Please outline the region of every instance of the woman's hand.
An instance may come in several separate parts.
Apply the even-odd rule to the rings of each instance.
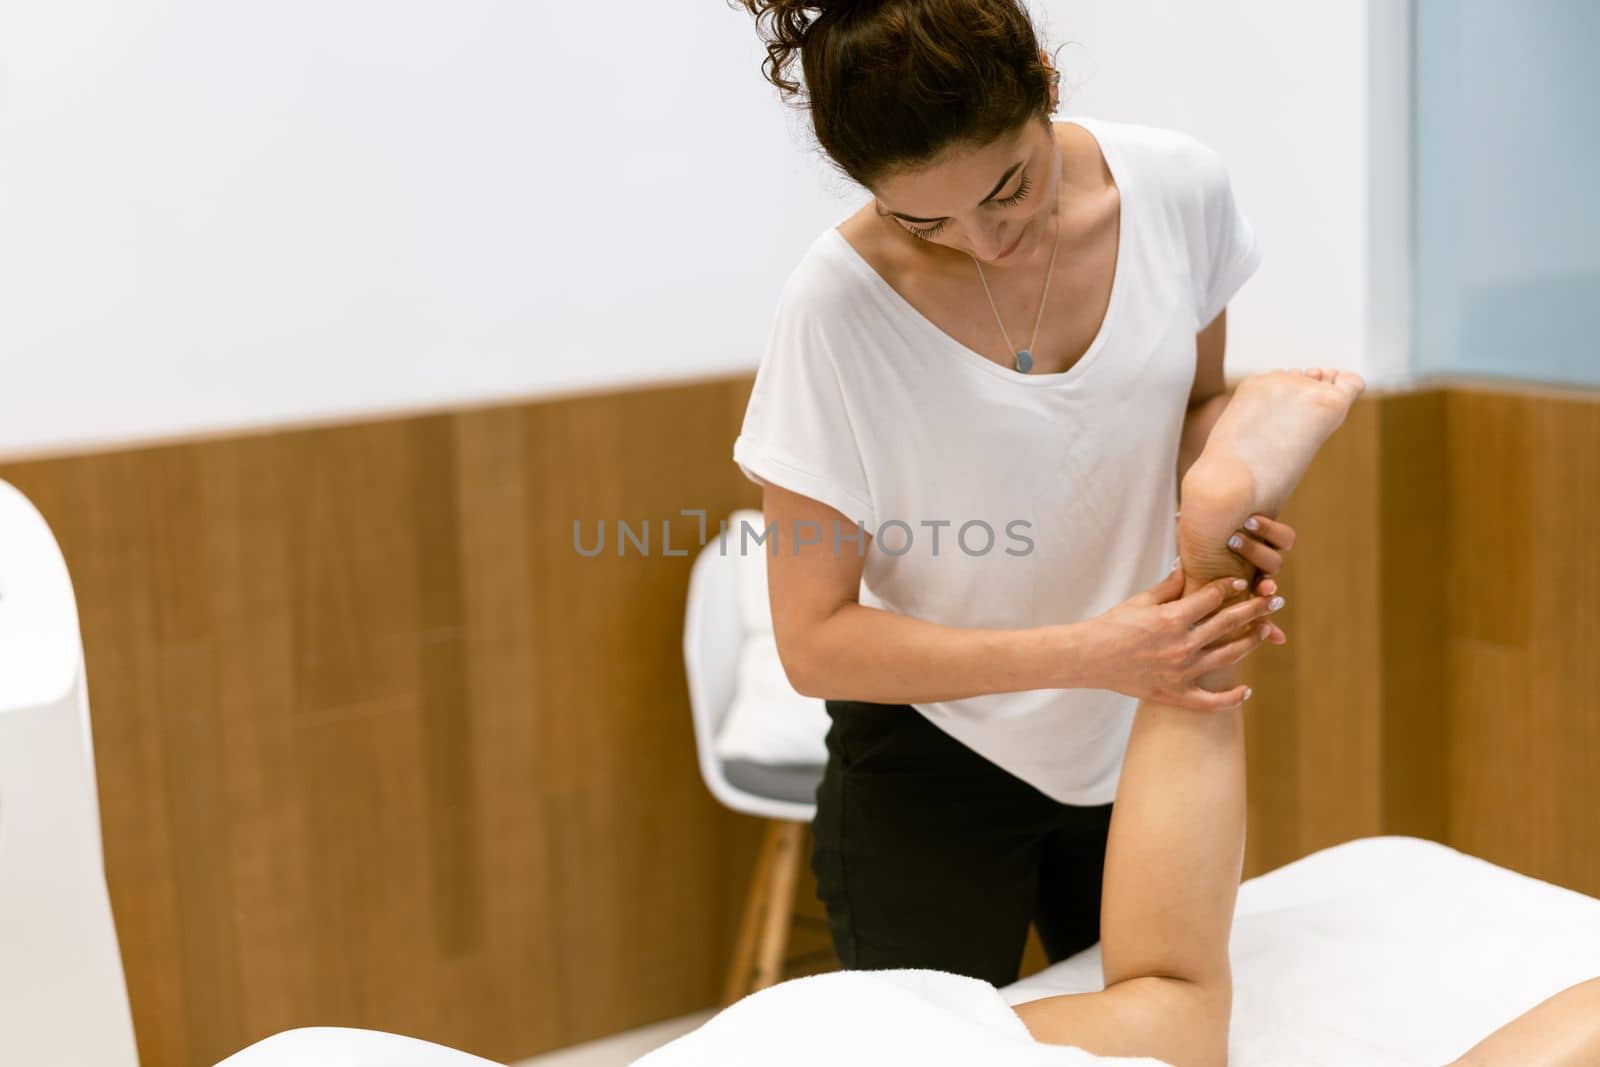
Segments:
[[[1280,591],[1274,576],[1281,570],[1284,558],[1296,541],[1295,530],[1284,522],[1259,514],[1247,519],[1243,527],[1230,538],[1229,547],[1232,552],[1256,567],[1256,574],[1252,580],[1257,594],[1270,596]],[[1283,631],[1271,622],[1267,641],[1277,645],[1284,645],[1287,639]],[[1179,519],[1180,512],[1175,514],[1175,522]]]
[[[1245,578],[1219,578],[1183,597],[1183,573],[1180,565],[1161,582],[1092,619],[1069,626],[1076,661],[1082,667],[1074,687],[1101,688],[1160,703],[1202,711],[1227,709],[1243,703],[1249,689],[1243,685],[1215,693],[1195,684],[1198,677],[1240,661],[1266,639],[1272,624],[1262,621],[1272,610],[1267,596],[1251,597],[1223,609],[1225,600],[1247,590]],[[1229,635],[1246,626],[1244,635],[1230,640]]]
[[[1295,543],[1296,532],[1287,524],[1264,515],[1254,515],[1245,521],[1244,526],[1230,538],[1229,547],[1235,554],[1256,566],[1255,590],[1262,595],[1271,596],[1279,591],[1275,576],[1282,568],[1284,557]],[[1282,630],[1269,622],[1270,629],[1267,641],[1282,646],[1288,640]]]

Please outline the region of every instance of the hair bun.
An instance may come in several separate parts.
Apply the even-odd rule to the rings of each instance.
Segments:
[[[766,53],[762,73],[788,98],[803,95],[817,143],[845,175],[867,187],[893,169],[923,167],[953,147],[985,144],[1020,131],[1027,122],[1042,122],[1047,133],[1052,105],[1051,65],[1023,0],[727,0],[754,15]]]
[[[765,77],[787,97],[800,93],[800,84],[785,74],[794,57],[803,48],[809,27],[816,20],[807,17],[806,11],[816,11],[821,18],[852,6],[849,0],[727,0],[731,5],[741,6],[755,18],[759,34],[766,45],[767,57],[762,64]]]

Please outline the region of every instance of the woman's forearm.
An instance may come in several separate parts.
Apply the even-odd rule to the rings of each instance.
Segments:
[[[807,635],[804,669],[790,680],[802,694],[823,699],[845,699],[879,703],[939,702],[995,693],[1045,688],[1073,688],[1081,684],[1078,666],[1081,625],[1076,623],[1016,629],[990,629],[953,627],[854,603],[843,605]]]

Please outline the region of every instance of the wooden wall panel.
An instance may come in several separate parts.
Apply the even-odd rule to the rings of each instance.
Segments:
[[[1285,514],[1303,536],[1281,578],[1289,604],[1280,619],[1291,644],[1252,656],[1246,675],[1260,693],[1246,718],[1251,771],[1247,872],[1260,873],[1320,847],[1369,832],[1431,837],[1517,870],[1592,894],[1600,892],[1600,581],[1600,394],[1451,381],[1403,392],[1366,394],[1316,462]]]
[[[1381,663],[1383,634],[1376,624],[1382,588],[1380,485],[1380,399],[1355,406],[1313,464],[1322,466],[1313,490],[1295,500],[1297,522],[1307,535],[1295,548],[1300,586],[1288,585],[1285,596],[1296,596],[1302,638],[1295,648],[1295,712],[1298,718],[1297,788],[1301,854],[1349,839],[1383,832],[1382,787],[1381,672],[1361,666]]]
[[[760,499],[729,457],[750,381],[739,379],[252,435],[191,440],[119,452],[1,464],[0,473],[39,505],[62,544],[79,599],[100,778],[107,868],[143,1061],[152,1067],[210,1064],[251,1041],[294,1025],[331,1024],[394,1029],[506,1061],[702,1008],[716,1002],[760,828],[718,807],[698,779],[683,675],[680,624],[698,527],[677,510],[703,507],[713,519]],[[674,555],[582,558],[572,548],[572,520],[673,522]]]
[[[717,998],[760,827],[715,805],[698,780],[681,663],[682,614],[700,507],[711,519],[760,502],[729,456],[753,379],[743,376],[606,395],[587,395],[0,464],[52,523],[74,577],[86,646],[108,870],[143,1059],[152,1067],[207,1064],[263,1035],[302,1024],[396,1029],[507,1061],[708,1006]],[[1454,384],[1363,396],[1283,514],[1303,536],[1283,576],[1289,644],[1251,658],[1249,871],[1255,874],[1337,841],[1375,832],[1427,835],[1543,878],[1600,894],[1600,655],[1600,398]],[[572,521],[607,525],[607,552],[590,560],[574,551]],[[806,871],[799,946],[827,947]],[[616,555],[616,521],[650,531],[651,555]]]
[[[1528,577],[1531,702],[1545,715],[1546,739],[1554,754],[1549,771],[1558,784],[1559,809],[1548,851],[1529,864],[1529,871],[1600,897],[1600,396],[1582,401],[1571,396],[1549,405],[1532,427],[1529,477],[1535,550],[1529,553]]]
[[[1382,803],[1384,832],[1442,840],[1447,836],[1446,768],[1450,733],[1446,662],[1447,573],[1446,540],[1455,523],[1447,474],[1444,392],[1433,389],[1384,395],[1379,406],[1381,430],[1381,564],[1376,577],[1382,712]]]
[[[1450,392],[1447,423],[1451,497],[1458,507],[1449,550],[1449,691],[1452,730],[1449,785],[1450,843],[1531,875],[1600,896],[1600,567],[1600,395],[1478,386]]]
[[[1288,637],[1286,646],[1261,648],[1245,662],[1245,678],[1255,691],[1245,716],[1249,771],[1246,875],[1267,871],[1329,844],[1382,831],[1381,629],[1378,618],[1381,595],[1381,399],[1362,397],[1317,459],[1280,516],[1297,530],[1298,539],[1278,580],[1287,604],[1275,618]]]

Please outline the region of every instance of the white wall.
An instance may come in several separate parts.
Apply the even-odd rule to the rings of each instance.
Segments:
[[[861,196],[811,153],[800,115],[785,108],[758,72],[762,51],[749,16],[718,1],[602,5],[475,0],[50,0],[0,0],[0,456],[14,457],[229,429],[299,423],[751,368],[759,357],[778,288],[807,242],[851,210]],[[1372,372],[1393,361],[1372,289],[1391,164],[1373,156],[1379,117],[1404,113],[1403,96],[1369,105],[1371,33],[1404,3],[1132,0],[1032,0],[1065,65],[1069,112],[1184,128],[1215,145],[1229,161],[1240,199],[1268,244],[1265,265],[1234,305],[1231,370],[1331,362]]]
[[[297,422],[606,383],[695,376],[754,364],[776,293],[800,248],[837,214],[821,165],[794,147],[791,115],[757,73],[762,52],[749,16],[719,3],[542,3],[451,0],[3,0],[0,4],[0,455],[224,428]]]
[[[1399,384],[1408,378],[1409,320],[1409,8],[1406,0],[1322,0],[1300,3],[1260,0],[1195,3],[1190,0],[1095,0],[1085,3],[1052,1],[1044,6],[1052,46],[1072,41],[1060,54],[1066,111],[1186,130],[1217,149],[1228,164],[1237,199],[1264,243],[1263,265],[1229,306],[1229,377],[1277,367],[1332,365],[1358,370],[1373,384]]]

